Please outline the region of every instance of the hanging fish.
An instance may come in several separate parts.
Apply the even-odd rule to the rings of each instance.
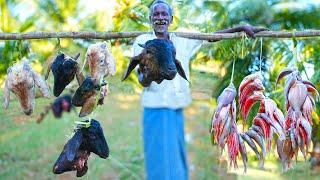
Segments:
[[[283,143],[284,162],[285,164],[283,166],[285,171],[292,168],[292,158],[297,157],[299,148],[306,160],[306,154],[310,145],[311,140],[312,122],[312,118],[311,114],[315,107],[315,100],[319,95],[318,91],[312,83],[308,81],[303,80],[299,71],[295,68],[286,68],[281,71],[277,79],[276,85],[283,77],[287,76],[285,83],[285,94],[287,114],[285,118],[284,125],[285,131],[288,135],[284,144]]]

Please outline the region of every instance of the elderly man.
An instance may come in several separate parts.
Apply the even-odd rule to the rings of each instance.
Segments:
[[[190,94],[189,83],[178,74],[172,81],[165,80],[159,84],[152,82],[149,87],[144,88],[141,97],[141,101],[143,108],[143,130],[144,152],[146,175],[147,179],[180,179],[178,180],[188,179],[188,170],[186,153],[184,135],[184,125],[183,108],[191,103],[191,98]],[[173,19],[173,12],[171,6],[164,1],[157,0],[151,5],[149,18],[153,28],[153,34],[144,34],[136,38],[133,47],[135,56],[141,53],[142,49],[138,44],[144,44],[146,41],[154,39],[168,39],[172,42],[176,49],[176,59],[180,61],[187,77],[189,77],[189,64],[191,56],[198,50],[204,41],[189,39],[178,37],[174,34],[168,32],[168,28]],[[217,32],[228,33],[244,31],[252,38],[257,31],[264,30],[250,26],[243,26],[222,30]]]

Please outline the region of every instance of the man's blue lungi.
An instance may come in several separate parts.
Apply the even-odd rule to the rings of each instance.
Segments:
[[[188,179],[188,170],[186,154],[184,135],[184,124],[183,109],[155,108],[144,108],[143,119],[143,132],[144,150],[145,166],[147,179],[152,180],[184,180]]]

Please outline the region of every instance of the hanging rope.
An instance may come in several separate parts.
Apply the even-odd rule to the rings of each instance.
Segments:
[[[230,83],[231,85],[233,82],[234,76],[235,62],[236,56],[237,54],[231,49],[229,50],[232,52],[233,56],[232,72],[231,76]],[[245,36],[246,38],[245,34],[242,35],[241,50],[241,57],[243,60],[244,52],[244,46]]]
[[[55,46],[56,51],[59,55],[61,52],[61,43],[60,38],[57,38],[57,42]]]
[[[244,47],[245,39],[246,37],[247,39],[246,34],[243,33],[242,35],[241,44],[242,42],[241,47],[241,59],[245,58],[244,57]]]
[[[262,44],[263,46],[263,41],[261,37],[260,40],[260,66],[259,64],[260,75],[262,75],[262,46],[263,48]]]
[[[293,46],[293,66],[296,67],[297,67],[297,60],[298,62],[297,58],[298,60],[297,55],[297,43],[298,45],[295,35],[295,28],[292,32],[292,36]]]
[[[233,61],[232,68],[232,72],[230,82],[231,85],[233,83],[234,73],[235,63],[236,53],[231,49],[230,49],[233,55]]]
[[[22,40],[17,40],[19,41],[15,41],[14,44],[14,48],[17,53],[18,51],[18,59],[22,59],[22,55],[23,57],[22,52],[23,48],[22,44]],[[11,58],[13,58],[13,54],[12,56],[13,51],[11,54]],[[16,59],[13,61],[16,62]]]

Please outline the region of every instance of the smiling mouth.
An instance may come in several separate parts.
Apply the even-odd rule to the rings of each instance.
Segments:
[[[156,20],[154,23],[154,25],[168,25],[168,21],[164,20]]]

